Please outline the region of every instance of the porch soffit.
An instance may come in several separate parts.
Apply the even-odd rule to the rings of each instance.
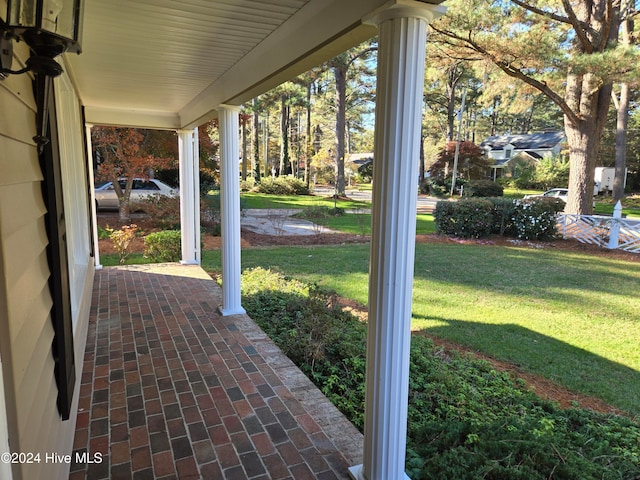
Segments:
[[[86,109],[88,123],[157,128],[191,128],[215,117],[215,108],[222,104],[241,104],[376,34],[374,27],[362,24],[362,18],[386,4],[386,0],[86,0],[82,55],[66,55],[65,64]]]

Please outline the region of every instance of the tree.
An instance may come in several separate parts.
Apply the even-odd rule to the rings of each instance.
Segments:
[[[257,108],[258,102],[256,97],[252,101],[253,120],[252,124],[253,134],[253,157],[252,166],[253,178],[257,184],[261,179],[260,154],[259,125],[260,125],[259,114]]]
[[[483,179],[487,177],[487,172],[492,163],[483,154],[482,149],[473,143],[464,140],[460,144],[458,160],[458,177],[468,180]],[[429,169],[430,176],[446,178],[452,175],[456,146],[457,142],[448,142],[445,148],[440,152],[436,161]]]
[[[630,91],[630,84],[624,81],[620,86],[620,94],[619,99],[613,91],[612,94],[617,114],[616,131],[615,171],[613,189],[613,197],[614,201],[620,200],[624,194],[624,184],[626,173],[627,132],[629,117]],[[633,23],[629,17],[628,12],[631,8],[631,0],[622,0],[622,6],[623,18],[621,24],[621,36],[620,40],[624,46],[630,46],[632,42]]]
[[[449,4],[449,14],[431,25],[435,33],[431,38],[448,48],[458,56],[463,52],[468,59],[489,61],[499,67],[504,73],[533,87],[551,99],[562,110],[570,155],[569,195],[566,212],[585,214],[591,213],[594,174],[601,136],[610,102],[613,80],[629,74],[637,67],[636,52],[616,44],[621,17],[619,0],[565,0],[554,2],[539,0],[484,1],[480,0],[453,0]]]
[[[247,178],[247,173],[249,160],[249,156],[248,149],[249,151],[248,132],[248,126],[252,121],[252,115],[243,111],[239,116],[239,120],[241,131],[241,139],[242,161],[241,177],[244,182]]]
[[[366,74],[369,68],[364,60],[372,52],[377,50],[377,47],[369,43],[365,43],[337,56],[328,63],[335,77],[335,101],[336,123],[335,129],[336,137],[336,194],[339,196],[345,196],[345,160],[346,150],[345,148],[346,130],[347,95],[348,73],[349,69],[359,60],[359,74],[362,75]]]
[[[162,151],[167,147],[153,141],[154,135],[149,130],[112,127],[95,127],[92,131],[92,142],[96,150],[99,161],[96,178],[111,181],[119,201],[119,222],[123,224],[130,222],[130,195],[134,179],[139,178],[149,179],[155,169],[169,168],[175,166],[176,162],[175,157],[159,157],[149,153],[155,151]],[[125,188],[121,187],[119,179],[126,178]]]
[[[280,136],[281,140],[280,147],[280,162],[278,172],[279,176],[294,174],[295,169],[293,160],[290,153],[290,141],[291,109],[294,107],[304,107],[306,100],[306,92],[300,85],[293,82],[287,82],[270,91],[279,97],[280,109]]]

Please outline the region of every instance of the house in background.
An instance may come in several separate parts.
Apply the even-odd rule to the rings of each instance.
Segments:
[[[84,4],[81,55],[66,53],[57,58],[64,71],[50,84],[34,72],[0,75],[0,452],[71,455],[95,270],[101,268],[97,247],[90,130],[94,124],[176,131],[179,145],[182,249],[182,263],[198,265],[200,257],[197,126],[218,117],[220,129],[221,165],[223,316],[244,312],[240,304],[240,221],[238,167],[239,105],[377,34],[379,43],[377,91],[374,201],[372,219],[366,417],[364,463],[351,471],[353,478],[403,479],[406,438],[409,351],[416,208],[415,183],[418,173],[420,126],[427,24],[444,13],[440,0],[194,0],[183,2],[161,0],[63,0],[54,3],[60,16]],[[68,479],[69,462],[0,463],[1,480]],[[12,54],[3,47],[1,58],[5,69],[23,70],[32,55],[28,44],[3,38],[14,45]],[[1,28],[5,26],[7,1],[0,1]],[[27,0],[10,9],[34,8]],[[31,18],[26,10],[18,18]]]
[[[535,164],[541,159],[560,155],[566,140],[564,132],[560,131],[553,131],[540,133],[496,136],[489,137],[479,145],[485,152],[489,159],[493,161],[491,168],[491,177],[495,180],[499,178],[517,176],[517,166],[524,164]]]

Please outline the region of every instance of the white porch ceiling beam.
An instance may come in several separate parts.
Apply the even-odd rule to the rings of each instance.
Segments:
[[[91,123],[96,125],[151,129],[168,130],[176,130],[180,129],[180,120],[178,115],[174,113],[141,111],[132,109],[128,110],[124,109],[111,109],[98,107],[87,105],[85,108],[85,118],[87,123]],[[191,128],[197,127],[197,125]]]

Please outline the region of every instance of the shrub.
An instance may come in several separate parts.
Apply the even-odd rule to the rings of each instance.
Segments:
[[[145,246],[144,255],[154,262],[175,262],[180,260],[181,256],[181,232],[177,230],[165,230],[147,235],[144,242]]]
[[[492,232],[501,235],[514,235],[515,233],[513,222],[513,218],[515,210],[515,201],[510,198],[498,197],[486,198],[492,205],[492,211],[493,221]]]
[[[464,185],[464,196],[471,197],[499,197],[503,196],[503,187],[498,183],[488,180],[471,180]]]
[[[371,183],[373,179],[373,161],[371,161],[358,167],[357,172],[359,176],[362,183]]]
[[[163,229],[173,229],[180,228],[180,198],[155,195],[142,200],[136,204],[139,208],[145,212],[154,220],[157,227]]]
[[[441,201],[437,203],[434,212],[434,218],[437,232],[441,234],[450,235],[462,238],[481,238],[490,235],[493,224],[492,203],[485,199],[464,198],[456,202]]]
[[[256,181],[254,177],[248,176],[247,177],[247,178],[240,183],[240,189],[243,193],[244,192],[250,191],[254,189],[256,185]]]
[[[319,220],[324,219],[331,216],[337,217],[346,215],[345,209],[340,207],[329,207],[321,205],[305,207],[299,215],[299,217],[310,220]]]
[[[110,234],[113,230],[109,228],[108,224],[107,227],[103,228],[99,225],[97,225],[97,229],[98,239],[101,240],[105,240],[110,238]]]
[[[447,191],[445,185],[441,185],[430,179],[426,179],[420,186],[420,191],[421,193],[439,197],[446,195]]]
[[[550,239],[557,236],[557,214],[564,209],[565,202],[557,198],[539,197],[537,198],[525,199],[516,201],[513,216],[513,227],[518,238],[529,240]]]
[[[215,236],[219,236],[221,234],[220,217],[220,200],[219,191],[212,191],[201,197],[200,208],[200,225],[205,231]]]
[[[309,190],[305,182],[293,177],[287,176],[285,177],[265,177],[257,184],[256,189],[259,193],[282,195],[309,195]]]
[[[125,225],[119,230],[114,230],[109,228],[105,229],[109,232],[109,237],[112,241],[115,249],[119,256],[119,263],[123,265],[129,253],[128,248],[130,244],[136,236],[136,232],[138,228],[136,224],[132,224],[130,225]]]

